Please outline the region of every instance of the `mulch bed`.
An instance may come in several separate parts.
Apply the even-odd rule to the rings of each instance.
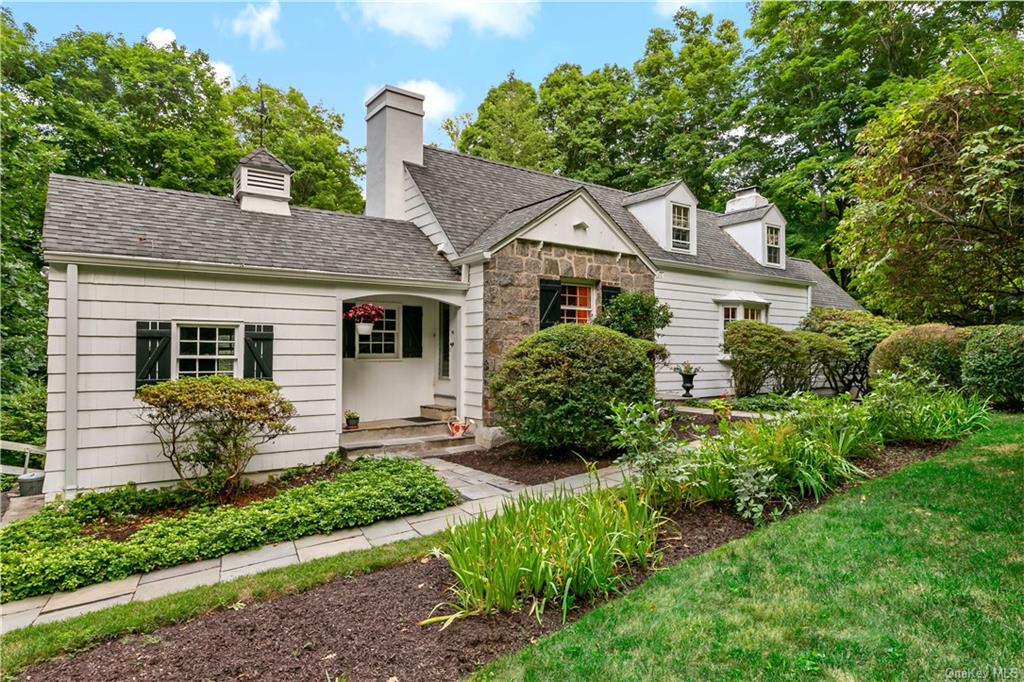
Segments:
[[[540,484],[587,472],[589,464],[599,469],[611,466],[615,457],[604,457],[586,460],[574,455],[559,455],[526,451],[514,443],[510,443],[488,451],[477,451],[464,454],[442,456],[441,459],[499,476],[528,485]]]
[[[430,558],[351,578],[341,578],[299,594],[248,605],[241,609],[215,612],[183,624],[164,627],[149,635],[133,636],[99,645],[89,651],[37,664],[20,675],[22,680],[210,680],[334,680],[418,680],[426,682],[457,679],[488,661],[527,646],[533,640],[563,627],[559,609],[549,607],[540,619],[524,612],[458,619],[447,628],[417,625],[439,604],[447,602],[454,578],[444,559]],[[672,514],[662,533],[663,568],[747,534],[753,527],[726,508],[706,505]],[[932,456],[949,444],[890,446],[875,459],[857,464],[876,477]],[[648,574],[631,576],[628,588],[641,584]],[[578,619],[589,607],[571,611],[568,622]],[[818,506],[812,501],[801,509]]]

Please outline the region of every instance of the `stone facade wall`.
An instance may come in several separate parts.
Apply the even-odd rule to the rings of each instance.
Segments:
[[[594,286],[598,312],[600,312],[601,285],[613,286],[626,290],[654,291],[654,274],[638,257],[578,249],[556,245],[548,245],[517,239],[493,255],[484,267],[484,391],[483,410],[485,423],[490,424],[493,407],[488,386],[488,374],[499,367],[503,354],[520,340],[539,330],[539,279],[568,279],[590,281]]]

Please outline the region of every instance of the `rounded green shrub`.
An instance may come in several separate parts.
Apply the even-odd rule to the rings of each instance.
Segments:
[[[940,381],[949,386],[958,387],[961,383],[961,359],[969,333],[969,329],[952,327],[944,324],[924,324],[896,330],[875,347],[869,358],[869,375],[875,378],[882,371],[898,372],[906,360],[938,377]]]
[[[903,327],[901,323],[871,314],[864,311],[833,308],[814,307],[801,323],[801,330],[826,334],[844,344],[849,355],[824,372],[832,389],[838,392],[848,392],[854,389],[860,394],[867,389],[870,355],[877,345],[895,331]]]
[[[759,393],[775,372],[776,364],[792,350],[792,344],[787,343],[784,330],[766,323],[749,320],[739,320],[728,324],[724,334],[723,351],[729,356],[734,390],[737,397],[743,397]]]
[[[615,428],[610,418],[612,402],[637,403],[654,400],[654,362],[664,359],[667,354],[662,346],[597,325],[562,324],[545,329],[526,338],[507,352],[499,369],[489,377],[496,422],[525,447],[546,450],[563,450],[567,457],[573,453],[600,454],[611,449]]]
[[[654,341],[656,332],[669,324],[673,316],[667,304],[660,302],[653,293],[638,291],[628,291],[618,295],[602,306],[602,310],[595,320],[595,324],[610,328],[636,338]]]
[[[974,329],[966,343],[962,364],[962,375],[964,387],[988,397],[996,404],[1007,406],[1019,406],[1024,403],[1024,326],[1007,325]]]

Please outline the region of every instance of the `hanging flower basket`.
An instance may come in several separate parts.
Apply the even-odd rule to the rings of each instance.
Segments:
[[[370,303],[365,303],[353,307],[344,313],[345,319],[354,321],[357,333],[361,336],[369,335],[372,331],[374,324],[384,318],[385,312],[383,307]]]

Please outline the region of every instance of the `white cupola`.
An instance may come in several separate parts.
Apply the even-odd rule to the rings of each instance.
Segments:
[[[293,170],[264,147],[261,146],[241,159],[233,173],[234,186],[233,195],[241,210],[278,215],[290,216],[290,177]]]

